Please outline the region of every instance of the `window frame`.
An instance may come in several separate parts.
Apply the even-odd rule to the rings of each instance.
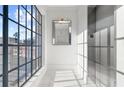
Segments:
[[[42,66],[42,56],[40,52],[40,55],[36,55],[37,48],[41,48],[41,52],[42,52],[42,45],[33,44],[34,42],[32,41],[38,42],[38,41],[37,37],[41,37],[41,40],[42,38],[42,23],[40,23],[40,21],[42,22],[42,15],[39,11],[35,5],[25,5],[27,6],[20,5],[16,5],[18,8],[18,21],[15,21],[15,20],[8,17],[9,15],[9,5],[3,5],[3,15],[0,12],[0,16],[3,16],[3,37],[3,41],[6,41],[0,46],[3,47],[3,51],[4,55],[3,57],[4,59],[2,63],[3,65],[3,72],[0,76],[1,79],[1,77],[3,78],[2,83],[3,83],[3,87],[7,87],[10,86],[9,83],[9,74],[17,70],[17,84],[15,84],[19,87],[21,87],[38,71]],[[18,58],[17,67],[11,68],[13,69],[8,70],[8,47],[17,47],[17,54]],[[8,30],[9,32],[9,21],[11,21],[18,25],[17,42],[17,44],[8,44],[9,35]],[[24,15],[26,20],[24,20],[25,22],[25,24],[21,24],[20,21],[20,12],[19,12],[22,7],[26,13]],[[21,45],[20,43],[20,32],[21,28],[19,27],[23,27],[25,30],[25,41],[24,39]],[[20,77],[19,77],[21,73],[20,72],[20,68],[23,68],[21,67],[25,67],[25,69],[24,78],[25,78],[23,83],[20,83]],[[20,47],[24,47],[25,49],[24,51],[22,48],[23,54],[26,56],[21,58],[24,58],[24,63],[22,64],[20,64],[20,58],[21,60],[20,51],[21,53]],[[27,48],[29,48],[30,46],[31,59],[32,60],[28,61],[27,56]],[[27,22],[28,20],[27,14],[29,14],[30,18],[31,18],[30,21],[31,28],[28,28]],[[28,44],[28,33],[26,32],[30,31],[30,37],[31,37],[29,41],[30,41],[30,44]],[[40,14],[41,20],[37,20],[36,13]],[[35,32],[33,29],[33,19],[34,19],[36,23],[34,24],[35,28]],[[33,57],[33,48],[35,48],[35,56],[33,60]],[[37,29],[37,24],[40,25],[41,31],[37,31],[40,29]],[[31,7],[31,12],[28,11],[27,7]],[[29,65],[31,65],[30,70],[29,72],[26,72],[30,69],[27,69]],[[36,38],[37,39],[33,39],[33,33],[35,34]],[[33,12],[36,12],[34,17]],[[42,43],[42,39],[41,41],[41,43]],[[35,68],[32,67],[36,66],[35,67]],[[28,75],[29,74],[31,75]]]

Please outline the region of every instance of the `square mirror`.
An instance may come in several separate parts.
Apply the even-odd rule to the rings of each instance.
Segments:
[[[69,20],[60,21],[58,20],[53,20],[52,23],[53,28],[52,31],[53,29],[52,34],[52,44],[55,45],[71,45],[71,21]]]

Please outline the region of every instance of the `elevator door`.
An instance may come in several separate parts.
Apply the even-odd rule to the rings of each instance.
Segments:
[[[115,67],[115,62],[114,58],[115,54],[114,52],[115,48],[114,43],[115,43],[114,38],[115,38],[114,31],[114,6],[97,6],[93,9],[92,10],[93,12],[91,13],[90,11],[90,15],[87,17],[90,17],[88,23],[88,43],[89,41],[88,50],[88,73],[91,77],[94,82],[99,86],[115,86],[114,82],[115,76],[111,70],[109,69],[112,67],[116,68]]]

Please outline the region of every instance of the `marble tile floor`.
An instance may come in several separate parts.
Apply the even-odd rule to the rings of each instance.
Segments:
[[[42,79],[41,79],[39,84],[38,87],[96,87],[96,83],[95,85],[92,81],[88,80],[88,84],[87,82],[86,84],[82,78],[80,78],[80,75],[72,70],[47,70],[45,74]]]

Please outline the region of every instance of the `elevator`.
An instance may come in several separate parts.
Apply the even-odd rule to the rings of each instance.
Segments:
[[[114,27],[115,29],[114,20],[114,7],[113,5],[109,5],[105,6],[103,5],[100,5],[96,6],[89,6],[88,9],[88,75],[94,83],[96,83],[97,86],[115,86],[116,84],[116,74],[114,70],[116,68],[115,53],[115,32]]]

